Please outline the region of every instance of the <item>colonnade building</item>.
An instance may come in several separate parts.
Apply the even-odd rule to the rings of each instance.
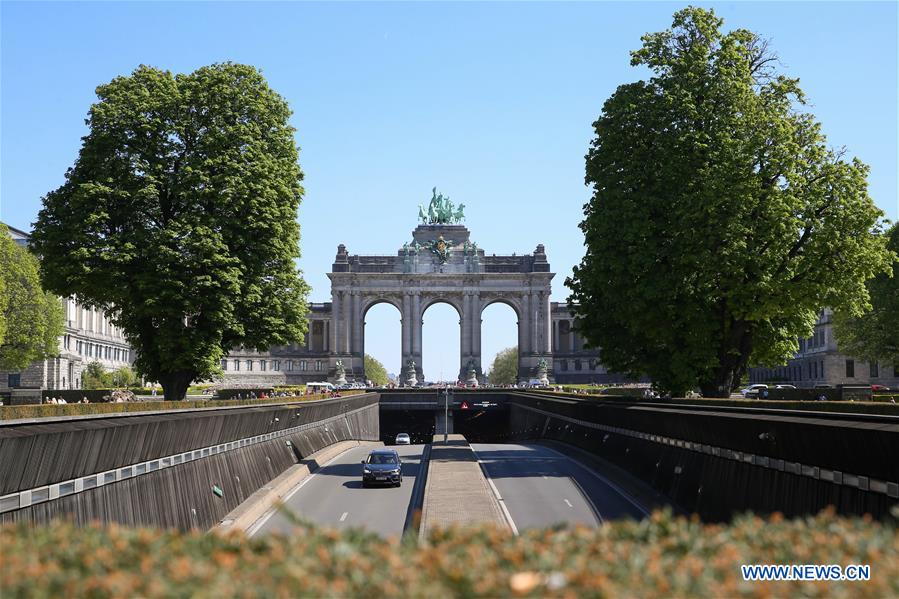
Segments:
[[[59,354],[55,357],[33,363],[21,371],[0,370],[0,389],[20,388],[67,389],[80,389],[82,373],[89,362],[98,361],[108,372],[129,365],[133,362],[132,350],[121,331],[112,323],[103,311],[86,307],[78,302],[76,298],[59,298],[63,306],[65,322],[64,333],[59,339]],[[13,240],[20,245],[27,246],[31,235],[7,225]]]

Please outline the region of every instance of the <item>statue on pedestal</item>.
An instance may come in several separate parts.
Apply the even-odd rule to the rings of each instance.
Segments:
[[[337,359],[335,366],[335,384],[339,385],[343,385],[347,383],[345,373],[345,369],[342,360]]]
[[[477,373],[474,359],[469,359],[467,369],[467,373],[466,386],[473,387],[478,387]]]
[[[406,386],[417,386],[418,382],[416,372],[416,363],[410,359],[407,363]]]
[[[538,362],[537,369],[537,377],[542,385],[549,385],[549,382],[547,374],[548,372],[548,366],[547,362],[545,358],[541,358]]]

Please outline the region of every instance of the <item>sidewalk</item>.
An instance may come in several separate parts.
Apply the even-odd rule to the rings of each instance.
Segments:
[[[425,539],[433,528],[443,528],[454,525],[469,525],[490,524],[502,528],[509,527],[468,442],[462,435],[450,434],[445,444],[442,435],[435,435],[431,449],[429,470],[423,505],[419,539]]]

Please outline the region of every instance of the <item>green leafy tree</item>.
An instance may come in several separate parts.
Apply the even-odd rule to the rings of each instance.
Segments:
[[[837,312],[834,316],[835,335],[841,352],[874,362],[882,362],[899,366],[899,258],[893,262],[891,273],[878,275],[867,283],[872,308],[870,312],[857,316],[850,313]],[[889,248],[899,256],[899,224],[894,224],[887,234]]]
[[[78,157],[60,188],[47,194],[34,231],[34,246],[43,260],[44,285],[59,294],[76,294],[83,303],[104,309],[125,334],[136,351],[135,369],[149,379],[160,381],[167,398],[182,399],[191,380],[208,380],[220,374],[220,360],[234,346],[262,348],[301,341],[306,331],[306,286],[295,265],[300,253],[297,211],[303,192],[294,130],[288,123],[290,108],[254,67],[227,63],[203,67],[189,74],[176,74],[143,66],[96,89],[100,100],[89,109],[88,130]]]
[[[797,337],[809,335],[819,311],[826,305],[857,313],[868,303],[865,281],[886,269],[891,259],[878,232],[882,215],[867,193],[867,165],[828,149],[821,128],[812,115],[797,110],[805,101],[796,79],[777,74],[775,57],[758,35],[743,29],[722,33],[723,22],[711,11],[691,7],[675,13],[671,30],[644,35],[642,48],[632,53],[631,64],[649,67],[652,78],[620,86],[604,104],[586,160],[586,182],[594,188],[581,225],[588,249],[566,284],[573,290],[569,299],[587,343],[603,350],[603,361],[612,369],[634,375],[647,374],[663,389],[679,394],[698,385],[705,396],[726,396],[739,382],[751,362],[772,365],[785,362],[797,348]]]
[[[112,385],[112,375],[106,371],[100,362],[95,360],[91,362],[87,365],[82,373],[81,380],[81,387],[84,389],[109,389]]]
[[[518,349],[516,345],[502,350],[496,355],[488,373],[488,380],[491,384],[498,385],[506,385],[516,383],[518,378]]]
[[[110,381],[113,387],[127,387],[136,385],[139,381],[139,379],[132,369],[127,366],[123,366],[110,373]]]
[[[0,368],[11,370],[22,370],[33,362],[59,355],[59,337],[64,332],[64,315],[59,297],[45,291],[41,286],[38,261],[27,249],[19,245],[11,238],[7,226],[0,224]]]
[[[373,357],[365,353],[364,358],[364,371],[366,379],[370,381],[373,385],[379,387],[388,385],[389,379],[386,370],[382,363]]]

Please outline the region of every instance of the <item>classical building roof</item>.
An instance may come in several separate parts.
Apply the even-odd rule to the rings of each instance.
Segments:
[[[9,231],[11,236],[16,243],[20,245],[27,245],[30,239],[30,234],[5,223],[1,223],[7,227]]]

